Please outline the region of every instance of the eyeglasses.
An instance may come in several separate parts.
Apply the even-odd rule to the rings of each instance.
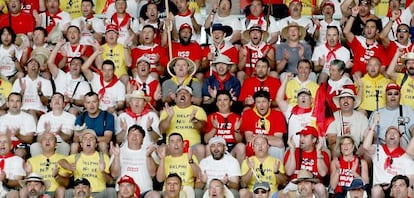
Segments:
[[[46,166],[45,164],[46,168],[47,169],[48,169],[51,163],[48,157],[46,160]]]
[[[260,118],[260,125],[262,130],[266,129],[265,128],[265,119],[264,118]]]
[[[387,92],[387,95],[390,96],[394,95],[397,96],[399,95],[399,92]]]
[[[263,164],[262,163],[259,165],[259,169],[262,176],[266,175],[265,174],[265,172],[263,168]]]
[[[410,30],[403,29],[399,29],[398,28],[397,33],[408,33],[409,31]]]
[[[254,194],[263,194],[267,193],[267,191],[263,189],[258,189],[254,191]]]

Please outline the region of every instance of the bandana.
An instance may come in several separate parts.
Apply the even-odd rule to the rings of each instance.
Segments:
[[[312,110],[311,106],[310,108],[302,108],[297,105],[295,105],[292,109],[291,111],[293,115],[298,115],[308,113],[312,111]]]
[[[188,8],[187,11],[183,14],[179,13],[176,15],[184,17],[192,15],[191,14],[191,12]]]
[[[137,122],[139,118],[150,112],[150,109],[145,107],[141,113],[135,113],[130,109],[132,108],[128,108],[124,111]]]
[[[230,79],[232,75],[229,73],[228,72],[223,80],[222,80],[217,73],[218,72],[213,72],[213,75],[215,78],[219,83],[219,89],[217,90],[224,90],[225,88],[224,84]]]
[[[393,151],[389,151],[388,147],[386,145],[382,145],[384,151],[387,156],[387,157],[384,164],[384,169],[391,168],[391,166],[393,162],[393,158],[397,158],[401,156],[405,153],[404,149],[399,146],[395,149]]]
[[[118,20],[118,15],[116,12],[111,18],[112,20],[115,24],[116,25],[120,28],[126,26],[124,25],[128,25],[127,24],[132,17],[127,13],[125,13],[125,15],[121,22],[120,24]]]
[[[336,55],[335,52],[342,47],[342,46],[339,41],[333,48],[332,50],[328,43],[327,41],[325,44],[326,47],[329,51],[326,57],[326,63],[328,63],[331,61],[329,60],[336,59]]]
[[[103,74],[100,72],[99,71],[100,79],[100,83],[102,87],[99,91],[98,94],[98,95],[100,99],[105,95],[106,89],[111,87],[115,85],[118,80],[118,78],[114,75],[111,81],[112,82],[109,82],[105,87],[104,82]]]
[[[55,27],[57,23],[56,23],[55,19],[61,19],[59,20],[63,19],[59,16],[57,15],[59,14],[63,11],[59,9],[58,10],[54,15],[50,14],[50,12],[46,11],[46,16],[47,26],[46,28],[47,32],[51,32],[54,27]],[[50,19],[50,22],[47,20]]]
[[[250,20],[258,20],[257,24],[260,26],[262,26],[264,22],[264,15],[262,12],[258,17],[254,16],[251,14],[249,14],[246,18]]]

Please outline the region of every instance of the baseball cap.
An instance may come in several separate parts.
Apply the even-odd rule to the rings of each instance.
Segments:
[[[394,89],[400,91],[400,86],[397,84],[393,82],[389,83],[388,83],[386,87],[386,91],[388,91]]]
[[[314,136],[315,137],[319,137],[318,131],[316,130],[317,129],[311,126],[306,126],[306,127],[301,130],[302,131],[297,132],[297,134],[302,135],[308,135],[310,134]]]

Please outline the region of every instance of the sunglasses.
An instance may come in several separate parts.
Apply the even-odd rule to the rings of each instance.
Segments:
[[[258,189],[254,191],[254,194],[263,194],[267,193],[267,191],[263,189]]]
[[[410,30],[403,29],[399,29],[398,28],[397,33],[408,33],[409,31]]]

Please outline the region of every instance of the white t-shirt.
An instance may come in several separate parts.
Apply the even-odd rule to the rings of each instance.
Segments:
[[[120,148],[121,176],[126,175],[132,177],[139,187],[141,192],[145,192],[151,190],[152,190],[152,179],[149,173],[147,165],[146,149],[142,148],[139,150],[131,150],[125,145]],[[119,188],[118,184],[116,184],[117,191]],[[118,178],[117,182],[120,179]]]
[[[414,162],[412,158],[411,158],[406,154],[404,154],[400,157],[396,158],[392,158],[392,160],[391,167],[386,170],[384,168],[384,163],[386,162],[386,158],[388,158],[388,157],[385,153],[381,145],[379,145],[379,151],[378,160],[376,152],[372,155],[371,156],[373,164],[373,185],[385,183],[389,184],[392,178],[396,175],[404,175],[409,176],[414,174],[414,169],[411,167],[414,167]]]
[[[211,155],[201,160],[201,161],[199,166],[203,174],[205,170],[207,174],[207,184],[209,184],[212,179],[218,179],[222,180],[226,173],[228,177],[241,176],[240,164],[239,163],[234,157],[228,154],[224,154],[223,158],[219,160],[215,160]]]
[[[63,11],[58,14],[57,13],[58,18],[54,18],[55,23],[58,25],[58,30],[61,31],[66,31],[66,29],[70,23],[72,19],[69,13]],[[50,20],[50,18],[46,16],[46,12],[44,12],[39,14],[41,18],[41,24],[40,26],[45,28],[50,25],[51,18]]]
[[[139,14],[141,14],[137,11],[138,7],[138,1],[134,0],[126,0],[127,4],[126,12],[130,14],[132,16],[137,19],[139,18]],[[103,14],[107,17],[105,18],[109,18],[115,13],[116,13],[115,7],[115,3],[111,3],[108,7],[106,13],[101,13]]]
[[[3,170],[6,174],[7,179],[15,180],[16,178],[16,176],[23,176],[23,178],[26,174],[25,171],[23,167],[24,161],[21,157],[17,156],[13,156],[5,159],[4,168],[4,170]]]
[[[295,143],[296,147],[298,147],[301,145],[299,143],[300,135],[295,134],[300,131],[305,127],[309,125],[311,121],[311,118],[312,112],[295,115],[293,114],[292,113],[293,106],[289,105],[288,109],[284,112],[283,113],[288,123],[288,128],[289,134],[288,132],[288,137],[289,139],[292,135]]]
[[[327,130],[327,134],[335,134],[339,137],[340,136],[347,135],[351,135],[353,138],[357,147],[359,146],[363,139],[363,133],[368,126],[368,120],[366,116],[362,113],[358,111],[354,110],[352,116],[341,116],[343,115],[338,111],[334,113],[335,120],[328,126]]]
[[[192,35],[191,40],[197,41],[198,42],[200,38],[200,34],[196,34],[194,29],[192,25],[192,20],[190,16],[182,16],[176,15],[175,18],[175,23],[177,32],[179,32],[179,29],[182,24],[187,23],[192,26]],[[204,21],[202,17],[199,13],[195,13],[194,16],[194,17],[196,21],[199,25],[203,25],[204,23]]]
[[[316,45],[318,46],[320,45],[324,45],[326,41],[326,37],[327,29],[328,26],[336,26],[338,29],[340,33],[341,36],[342,34],[341,29],[342,31],[342,29],[339,21],[335,20],[334,19],[331,23],[327,23],[325,20],[321,20],[320,22],[319,37],[319,38]]]
[[[312,56],[311,60],[315,62],[318,62],[319,58],[323,58],[322,57],[325,59],[325,63],[323,67],[322,72],[329,74],[329,71],[330,61],[337,59],[344,61],[346,63],[350,58],[350,52],[348,49],[343,46],[334,52],[334,53],[336,57],[332,57],[328,62],[327,56],[329,52],[329,49],[325,46],[324,42],[322,45],[316,46]]]
[[[21,111],[19,114],[15,115],[8,113],[0,117],[0,132],[2,133],[6,133],[8,127],[9,128],[13,129],[18,127],[20,134],[25,135],[36,132],[36,123],[32,115],[29,114],[25,112]],[[13,140],[11,141],[16,141],[19,139],[18,138],[14,136],[10,138]]]
[[[110,107],[113,107],[119,101],[125,101],[125,93],[126,93],[124,84],[119,80],[111,87],[106,89],[104,96],[100,99],[100,109],[105,110],[106,110]],[[94,92],[98,93],[99,91],[102,87],[100,81],[100,77],[98,74],[94,73],[93,72],[93,76],[90,82],[93,90]],[[104,82],[105,87],[108,83]]]
[[[131,36],[129,30],[130,29],[136,34],[138,34],[139,30],[139,21],[137,18],[131,17],[128,22],[129,26],[127,25],[126,25],[119,27],[119,33],[117,41],[120,44],[124,45],[126,40]],[[112,21],[111,17],[109,17],[106,22],[109,23],[111,23],[117,25],[114,21]],[[120,24],[123,18],[117,18]],[[133,16],[132,14],[131,16]]]
[[[40,117],[37,126],[37,134],[40,135],[44,133],[45,131],[45,123],[48,122],[50,123],[51,131],[51,132],[55,132],[60,128],[62,132],[68,135],[72,135],[73,128],[75,121],[76,117],[74,115],[67,112],[63,111],[61,115],[57,116],[52,114],[54,112],[50,112],[45,114]],[[56,133],[57,142],[63,142],[62,138],[58,135]]]
[[[89,84],[81,77],[77,79],[72,79],[70,73],[66,73],[59,69],[58,75],[54,79],[56,87],[56,92],[58,92],[64,95],[67,95],[72,98],[77,100],[82,99],[83,96],[87,93],[91,91],[90,88]],[[72,95],[78,82],[79,82],[79,84],[74,95]]]
[[[148,113],[141,117],[136,120],[130,116],[126,113],[125,112],[120,114],[117,121],[116,122],[116,126],[115,130],[117,135],[121,130],[122,130],[120,125],[122,120],[125,120],[127,124],[127,129],[133,125],[136,124],[142,127],[145,131],[145,136],[143,142],[143,148],[145,148],[149,145],[153,143],[150,132],[147,131],[147,125],[148,119],[152,118],[153,120],[151,126],[154,132],[161,136],[159,128],[159,118],[155,112],[150,111]],[[125,136],[124,140],[127,137]]]
[[[214,23],[212,24],[221,23],[222,25],[226,25],[232,27],[233,31],[233,34],[229,36],[225,37],[225,39],[223,40],[230,41],[231,37],[233,36],[235,31],[242,31],[242,24],[238,17],[234,15],[230,15],[225,17],[220,17],[217,13],[214,17]],[[212,43],[211,41],[210,43]]]
[[[40,82],[41,86],[41,90],[44,96],[48,97],[52,97],[53,91],[52,86],[50,81],[41,77],[38,77],[34,80],[27,76],[26,76],[21,80],[26,83],[26,88],[24,93],[23,96],[22,106],[21,110],[35,110],[45,112],[47,111],[47,106],[43,105],[38,94],[37,88],[38,88]],[[14,92],[20,92],[21,90],[20,84],[20,80],[18,79],[14,82],[12,90]]]
[[[16,50],[17,50],[14,44],[13,44],[7,49],[6,50],[2,44],[0,46],[0,74],[3,76],[8,77],[13,75],[16,74],[17,70],[16,66],[11,57],[14,53],[16,57]]]
[[[92,25],[92,28],[95,32],[104,34],[105,32],[105,26],[103,20],[99,19],[101,18],[93,17],[89,19],[88,19],[85,17],[81,16],[71,21],[71,25],[77,26],[77,27],[81,29],[81,35],[80,44],[88,45],[92,45],[91,40],[92,42],[95,40],[92,33],[91,34],[90,30],[86,29],[89,24]]]

